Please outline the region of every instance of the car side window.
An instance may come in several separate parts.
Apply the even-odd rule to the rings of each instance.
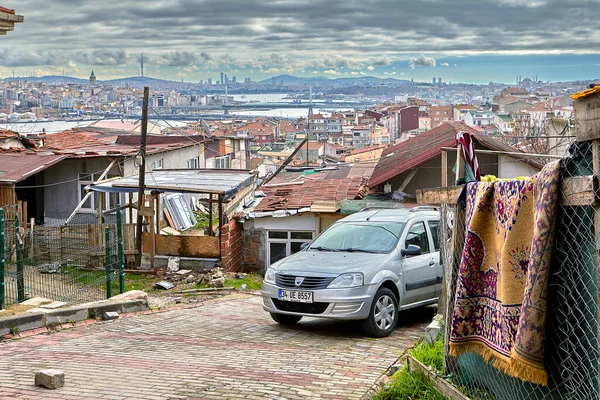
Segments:
[[[429,239],[423,222],[417,222],[411,226],[406,238],[405,243],[405,249],[410,245],[415,245],[420,247],[423,254],[430,252]]]
[[[440,250],[439,229],[440,225],[440,221],[428,221],[428,223],[431,233],[433,241],[435,247],[435,251],[439,251]]]

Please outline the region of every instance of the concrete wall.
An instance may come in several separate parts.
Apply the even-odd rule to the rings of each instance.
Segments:
[[[70,159],[64,160],[44,171],[44,183],[46,186],[44,189],[44,217],[46,224],[54,219],[67,219],[79,203],[78,191],[79,189],[79,173],[92,174],[100,174],[107,168],[111,161],[110,157],[96,157],[94,158]],[[111,169],[110,174],[120,175],[118,168],[116,166]]]

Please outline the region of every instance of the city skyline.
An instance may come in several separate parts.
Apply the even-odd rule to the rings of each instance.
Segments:
[[[558,81],[598,79],[600,62],[600,38],[594,33],[600,26],[591,11],[599,0],[554,1],[548,0],[480,2],[425,0],[410,3],[389,1],[349,1],[340,6],[311,1],[289,1],[271,2],[226,0],[205,2],[187,0],[163,1],[146,1],[143,10],[133,2],[113,1],[91,4],[75,0],[52,4],[52,12],[62,17],[48,25],[48,11],[41,0],[4,1],[3,6],[16,9],[26,20],[0,42],[0,76],[25,75],[65,75],[86,78],[93,68],[99,80],[140,75],[140,56],[144,53],[145,75],[155,78],[196,82],[210,78],[217,82],[221,72],[237,77],[238,83],[248,77],[258,81],[282,74],[301,76],[353,77],[370,76],[428,81],[434,76],[443,77],[444,81],[486,83],[490,81],[512,83],[517,75],[533,77],[537,75],[542,81]]]

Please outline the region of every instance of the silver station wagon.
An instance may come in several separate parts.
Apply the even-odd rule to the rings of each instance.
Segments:
[[[374,337],[383,337],[391,334],[398,322],[398,311],[435,303],[441,291],[442,275],[439,249],[440,213],[434,207],[416,207],[411,209],[367,209],[337,221],[300,251],[271,265],[266,271],[262,287],[263,307],[279,324],[295,324],[305,316],[352,320],[359,320],[365,333]]]

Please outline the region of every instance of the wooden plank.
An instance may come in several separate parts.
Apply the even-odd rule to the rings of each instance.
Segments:
[[[154,209],[151,207],[146,207],[144,206],[140,208],[138,212],[139,214],[140,215],[144,217],[153,217],[154,215]]]
[[[459,184],[458,183],[462,178],[464,178],[464,160],[463,156],[462,145],[458,144],[456,151],[457,152],[456,163],[456,167],[455,184]]]
[[[184,236],[162,235],[156,235],[156,255],[188,257],[207,258],[220,258],[220,238],[216,236]],[[143,232],[142,237],[143,253],[151,253],[151,237],[149,232]]]
[[[165,216],[168,222],[170,227],[174,229],[175,229],[175,226],[173,221],[167,208],[164,208],[163,210],[165,214]]]
[[[575,114],[576,134],[577,142],[600,139],[600,93],[596,93],[574,101],[573,105]]]
[[[577,206],[599,204],[596,194],[598,193],[598,176],[575,176],[577,177],[564,178],[561,184],[561,205],[566,206]]]
[[[469,398],[459,391],[456,387],[422,363],[410,355],[407,355],[407,361],[408,369],[413,372],[416,371],[421,372],[428,378],[438,391],[448,399],[457,400],[470,400]]]
[[[446,150],[442,150],[441,155],[441,169],[442,167],[441,176],[441,187],[447,187],[448,185],[448,154]]]
[[[598,177],[588,176],[579,176],[577,177],[564,178],[561,183],[561,205],[568,206],[592,205],[600,202],[597,198],[599,182]],[[430,204],[434,205],[441,204],[455,204],[462,190],[462,186],[451,186],[447,187],[424,189],[417,189],[416,194],[418,204]]]
[[[462,190],[462,186],[449,186],[451,187],[446,187],[426,189],[419,189],[416,191],[417,201],[418,204],[430,204],[434,205],[443,204],[455,204]]]

